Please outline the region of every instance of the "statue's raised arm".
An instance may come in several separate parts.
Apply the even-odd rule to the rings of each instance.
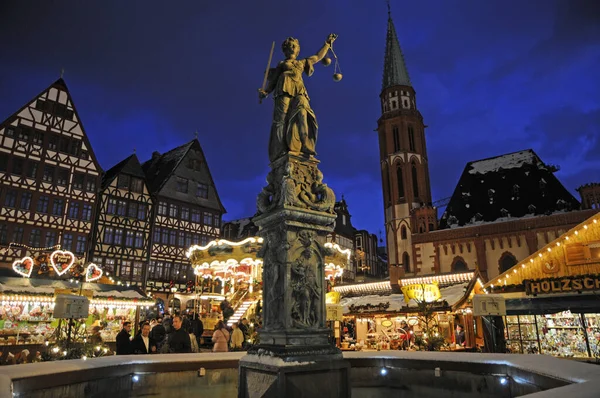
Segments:
[[[332,33],[327,38],[324,44],[316,54],[305,59],[298,59],[300,44],[297,39],[290,37],[283,42],[281,47],[286,58],[275,67],[268,70],[266,86],[258,90],[260,100],[272,93],[275,103],[269,145],[269,158],[272,162],[287,153],[309,157],[316,155],[315,151],[318,127],[315,115],[309,104],[309,98],[303,80],[302,73],[311,76],[314,70],[313,65],[323,59],[338,36]]]
[[[321,48],[316,54],[312,56],[307,59],[310,63],[314,65],[316,63],[322,60],[330,49],[331,49],[333,42],[337,39],[337,35],[333,33],[331,33],[327,38],[324,45]]]

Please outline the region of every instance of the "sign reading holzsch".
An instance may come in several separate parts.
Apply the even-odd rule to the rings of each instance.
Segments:
[[[524,281],[526,293],[528,295],[562,293],[582,291],[593,290],[600,290],[600,275],[596,276],[585,276],[573,277],[553,278],[533,280],[526,280]]]

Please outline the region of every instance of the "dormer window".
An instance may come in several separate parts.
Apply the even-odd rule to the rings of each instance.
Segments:
[[[117,186],[121,189],[129,189],[130,179],[131,178],[127,175],[122,174],[118,176]]]

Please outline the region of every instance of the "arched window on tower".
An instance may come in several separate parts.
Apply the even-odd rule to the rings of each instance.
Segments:
[[[506,253],[503,253],[499,261],[499,269],[500,273],[506,272],[508,270],[518,263],[516,257],[509,252],[504,252]]]
[[[385,143],[386,138],[385,134],[383,130],[382,129],[379,133],[379,140],[380,158],[382,159],[385,157],[386,153],[386,141]]]
[[[469,270],[469,269],[466,263],[462,257],[459,256],[454,259],[452,264],[451,267],[452,272],[465,272]]]
[[[396,174],[398,189],[398,197],[400,198],[404,198],[405,196],[404,189],[403,174],[403,170],[402,166],[398,165],[396,169]]]
[[[410,257],[408,253],[406,252],[404,252],[402,256],[402,263],[404,270],[406,273],[410,272]]]
[[[396,152],[400,151],[400,137],[399,130],[397,126],[393,126],[392,129],[393,140],[394,146],[394,152]]]
[[[415,163],[413,163],[412,166],[412,175],[413,195],[416,200],[419,196],[418,177],[417,168]]]
[[[388,168],[387,163],[382,170],[382,175],[384,194],[384,200],[387,206],[391,201],[391,197],[390,182]]]
[[[407,238],[407,229],[405,225],[404,224],[401,228],[401,238],[402,240],[406,240]]]
[[[408,134],[409,146],[409,150],[413,152],[415,151],[415,141],[414,130],[413,126],[409,125],[408,128]]]

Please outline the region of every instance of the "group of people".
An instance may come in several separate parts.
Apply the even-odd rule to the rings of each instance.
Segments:
[[[123,328],[116,337],[116,355],[144,354],[161,353],[184,353],[199,352],[200,341],[203,331],[203,325],[201,320],[195,316],[190,318],[177,315],[171,318],[167,313],[164,319],[160,318],[142,322],[138,332],[132,339],[131,334],[132,325],[131,322],[123,322]]]
[[[240,322],[232,324],[231,330],[228,329],[223,321],[219,321],[216,326],[212,336],[213,348],[213,352],[240,351],[246,349],[246,341],[248,337],[249,328],[248,327],[248,320],[244,317]]]
[[[199,352],[203,327],[201,320],[194,317],[190,318],[177,315],[172,317],[166,315],[164,319],[159,318],[155,320],[142,322],[138,332],[132,339],[131,334],[132,322],[123,322],[123,328],[116,337],[116,355],[167,353],[186,353]],[[249,321],[245,318],[233,325],[230,331],[222,320],[218,322],[212,336],[213,352],[241,351],[245,349],[249,330]]]

